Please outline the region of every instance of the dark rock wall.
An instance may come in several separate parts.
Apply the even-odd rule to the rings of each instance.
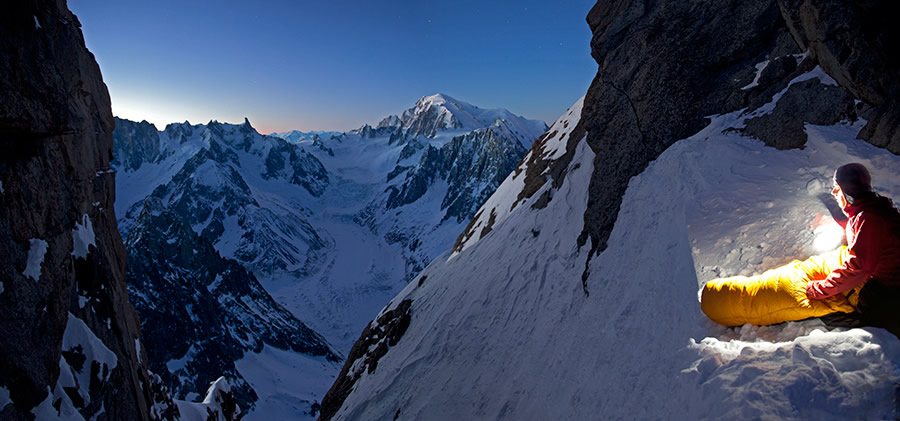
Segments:
[[[0,382],[0,386],[9,391],[12,404],[0,409],[0,419],[29,419],[33,408],[45,400],[60,376],[62,341],[70,313],[83,321],[98,339],[116,355],[116,365],[105,382],[100,375],[81,387],[91,398],[78,409],[85,418],[97,415],[99,420],[150,419],[150,385],[144,357],[135,345],[140,336],[138,318],[128,299],[125,282],[125,253],[114,215],[114,173],[109,171],[113,142],[111,134],[114,126],[108,93],[93,55],[86,50],[78,19],[67,9],[65,1],[22,0],[5,3],[0,18],[0,188]],[[84,258],[74,256],[73,229],[89,220],[96,238]],[[29,266],[29,255],[41,257],[33,240],[46,241],[46,251],[34,277],[23,274]]]
[[[779,0],[778,4],[787,26],[800,48],[809,50],[813,59],[843,87],[873,108],[864,116],[869,122],[859,136],[877,146],[883,147],[895,153],[900,153],[900,104],[897,99],[900,92],[900,28],[896,21],[900,13],[900,2],[889,0]]]
[[[582,117],[589,145],[596,154],[580,246],[590,245],[591,257],[605,249],[628,182],[673,143],[694,134],[707,124],[706,116],[744,109],[752,111],[769,102],[774,94],[784,89],[793,78],[819,65],[841,86],[833,87],[814,81],[791,86],[774,112],[764,117],[749,120],[744,133],[779,148],[798,148],[806,144],[803,123],[830,124],[861,115],[869,121],[859,136],[896,153],[900,150],[897,128],[900,124],[900,110],[896,104],[900,56],[895,54],[898,29],[890,23],[900,3],[887,1],[793,0],[743,1],[737,0],[717,1],[701,0],[679,1],[637,0],[621,2],[598,2],[586,18],[592,30],[592,54],[598,63],[598,72],[586,96]],[[755,76],[755,64],[770,60],[756,87],[748,88]],[[863,101],[860,106],[854,105],[854,99]],[[798,55],[809,50],[808,57]]]
[[[773,1],[640,1],[598,2],[586,18],[594,35],[591,42],[592,54],[599,64],[598,72],[586,96],[582,116],[587,132],[587,141],[596,154],[595,170],[590,183],[590,196],[585,219],[585,230],[579,240],[581,246],[589,240],[592,253],[604,250],[629,179],[644,170],[649,163],[676,141],[694,134],[707,124],[704,116],[742,107],[749,101],[748,94],[741,95],[740,88],[748,84],[745,72],[775,49],[781,28],[778,8]]]

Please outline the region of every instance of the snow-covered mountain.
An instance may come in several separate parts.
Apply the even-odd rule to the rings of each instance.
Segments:
[[[290,143],[297,143],[304,140],[308,140],[313,141],[317,140],[328,139],[334,136],[338,136],[342,134],[341,132],[329,131],[312,131],[306,132],[295,130],[284,132],[276,132],[270,133],[270,136],[281,138]]]
[[[698,291],[709,278],[755,273],[838,247],[826,199],[835,167],[848,162],[862,162],[871,169],[876,191],[900,200],[900,146],[881,127],[897,120],[890,101],[870,94],[873,88],[896,93],[896,62],[884,54],[877,28],[857,24],[869,21],[846,11],[841,2],[735,2],[599,2],[588,18],[595,36],[591,46],[600,68],[591,90],[553,125],[478,212],[453,249],[432,262],[372,320],[349,353],[341,374],[322,403],[322,419],[896,419],[896,386],[900,380],[900,340],[883,329],[832,329],[816,319],[773,326],[728,328],[714,324],[699,311]]]
[[[173,124],[161,132],[146,123],[117,120],[115,139],[123,144],[113,164],[118,171],[117,212],[129,255],[132,294],[154,348],[151,362],[179,397],[197,397],[205,385],[224,373],[243,406],[253,400],[253,389],[260,399],[250,417],[278,414],[285,404],[279,396],[288,393],[307,405],[291,414],[311,413],[314,396],[320,399],[338,371],[333,355],[345,353],[370,318],[435,256],[449,249],[475,211],[510,172],[547,125],[517,117],[504,110],[486,110],[440,95],[423,98],[392,125],[384,121],[377,129],[370,126],[324,139],[320,137],[294,142],[258,134],[246,120],[241,126],[214,122],[205,125]],[[285,385],[275,386],[261,373],[299,358],[310,381],[285,392]],[[180,291],[169,305],[156,305],[157,298],[172,290]],[[279,304],[295,317],[280,316],[264,328],[265,314],[282,314]],[[255,284],[257,279],[278,304],[271,302]],[[241,291],[220,289],[225,285],[248,284]],[[215,365],[202,362],[209,355],[217,355]],[[414,127],[429,127],[424,133]]]

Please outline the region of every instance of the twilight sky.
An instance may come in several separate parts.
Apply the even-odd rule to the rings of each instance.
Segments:
[[[351,130],[412,107],[418,98],[440,92],[483,108],[506,108],[517,114],[551,123],[584,94],[598,67],[590,55],[590,31],[584,19],[596,0],[466,0],[444,1],[422,0],[235,0],[203,1],[69,0],[69,8],[78,16],[89,49],[96,57],[111,95],[114,115],[134,120],[148,120],[161,129],[170,122],[207,123],[209,119],[240,124],[246,116],[261,133],[292,130]]]

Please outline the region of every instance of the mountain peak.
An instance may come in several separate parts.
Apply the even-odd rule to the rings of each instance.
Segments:
[[[422,104],[438,105],[442,105],[448,103],[458,103],[460,102],[446,94],[439,93],[432,95],[428,96],[424,96],[417,101],[417,105]]]
[[[433,138],[439,130],[447,130],[460,129],[473,130],[491,126],[498,120],[511,122],[522,137],[529,137],[536,138],[546,129],[546,125],[542,122],[528,120],[516,115],[505,109],[483,109],[468,103],[461,101],[442,93],[438,93],[433,95],[421,97],[416,103],[414,107],[404,111],[400,117],[392,116],[384,119],[378,126],[379,128],[391,126],[402,128],[409,136],[422,135]]]

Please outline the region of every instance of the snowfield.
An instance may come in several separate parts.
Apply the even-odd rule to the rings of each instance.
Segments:
[[[467,244],[462,252],[437,258],[385,308],[389,310],[405,299],[412,299],[410,327],[400,341],[380,359],[374,373],[364,373],[334,419],[807,419],[894,419],[897,415],[895,396],[900,377],[900,340],[881,329],[829,329],[816,319],[765,327],[726,328],[710,321],[699,311],[698,292],[707,281],[717,277],[756,273],[836,247],[827,201],[834,169],[847,162],[861,162],[871,170],[876,191],[900,200],[900,157],[854,138],[865,122],[805,127],[810,140],[803,149],[780,151],[727,129],[742,127],[747,116],[737,112],[713,117],[708,128],[673,145],[630,182],[606,250],[591,260],[584,293],[581,278],[590,245],[577,249],[576,239],[581,231],[594,155],[582,140],[564,181],[545,210],[531,209],[541,190],[496,223],[489,234]],[[510,175],[490,202],[519,182]]]

